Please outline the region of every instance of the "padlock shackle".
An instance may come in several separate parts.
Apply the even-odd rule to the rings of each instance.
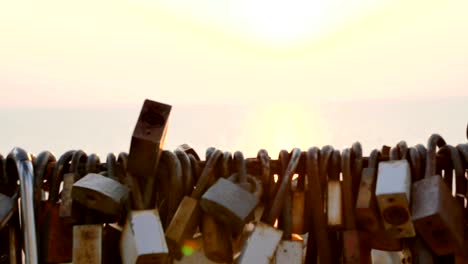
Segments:
[[[341,166],[341,154],[339,150],[334,150],[328,163],[328,179],[330,180],[334,180],[338,181],[340,180]]]
[[[51,180],[49,195],[48,201],[54,203],[58,202],[59,200],[60,183],[63,181],[63,176],[66,171],[68,171],[69,165],[70,162],[75,152],[75,150],[71,150],[64,153],[55,164]]]
[[[191,194],[193,188],[194,180],[192,173],[192,167],[190,161],[190,159],[187,153],[178,149],[177,148],[174,152],[180,162],[182,173],[183,196]]]
[[[246,183],[247,181],[247,174],[246,161],[242,152],[240,151],[236,151],[234,154],[234,162],[236,167],[237,173],[237,178],[238,179],[234,180],[241,184]]]
[[[353,202],[355,203],[357,198],[357,194],[359,190],[359,187],[361,180],[363,165],[363,154],[362,147],[361,143],[357,141],[352,146],[350,150],[351,162],[351,170],[352,176],[353,182],[352,180],[353,186],[352,185],[354,197],[353,195]]]
[[[301,151],[299,148],[294,148],[291,152],[291,157],[289,163],[283,176],[278,182],[280,183],[278,190],[275,195],[270,209],[267,213],[265,219],[264,217],[264,222],[268,224],[273,225],[276,220],[280,214],[284,204],[284,199],[287,189],[291,189],[290,188],[289,184],[291,180],[298,165],[300,159]]]
[[[7,171],[16,171],[20,182],[21,210],[21,216],[23,231],[25,259],[25,263],[38,264],[38,257],[37,240],[35,219],[34,206],[34,172],[31,155],[21,148],[15,147],[10,153],[7,158]],[[10,166],[14,167],[9,168]]]
[[[169,224],[172,218],[176,211],[178,206],[184,195],[184,190],[182,174],[182,167],[180,162],[178,158],[174,152],[165,150],[161,154],[161,158],[160,162],[162,162],[166,164],[168,168],[168,175],[170,183],[170,195],[167,196],[168,209],[167,218],[167,224]]]
[[[111,152],[107,154],[106,159],[107,177],[108,177],[113,180],[118,181],[119,181],[119,179],[117,175],[117,163],[116,156],[114,155],[115,154]]]
[[[49,151],[44,151],[40,153],[39,153],[37,157],[35,166],[34,171],[34,200],[35,208],[40,208],[40,203],[42,199],[42,189],[44,180],[49,177],[45,177],[46,171],[47,173],[48,164],[52,162],[55,162],[56,160],[55,156]]]
[[[191,191],[189,194],[189,195],[192,193],[196,183],[198,180],[201,174],[201,172],[202,170],[199,162],[195,156],[191,154],[188,154],[192,169],[193,184],[192,185]]]
[[[332,156],[334,152],[334,148],[330,145],[325,145],[327,146],[323,146],[321,150],[317,149],[319,171],[318,178],[321,185],[321,191],[326,190],[326,187],[328,179],[329,168],[329,164],[331,161]]]
[[[210,181],[210,178],[214,169],[218,159],[221,157],[222,153],[220,150],[216,149],[210,156],[198,180],[197,181],[195,188],[192,192],[191,197],[197,200],[199,200],[205,191]]]
[[[426,162],[427,151],[426,147],[422,144],[418,144],[414,147],[418,150],[420,159],[420,163],[421,169],[419,173],[421,174],[420,178],[424,178],[425,174]]]
[[[367,167],[373,169],[377,169],[378,163],[381,158],[381,152],[377,149],[373,149],[369,156],[368,165]]]
[[[389,154],[389,159],[392,160],[399,160],[400,158],[399,148],[396,146],[392,147],[391,148]]]
[[[195,157],[197,161],[200,161],[199,155],[197,153],[191,146],[185,143],[180,145],[176,148],[176,151],[180,151],[186,153],[187,155],[191,154]]]
[[[344,218],[344,228],[347,230],[352,230],[356,229],[355,213],[353,200],[353,190],[351,166],[351,151],[349,148],[345,148],[342,152],[341,157],[341,164],[343,179],[342,187],[343,191],[343,196]]]
[[[263,195],[264,199],[263,200],[265,204],[265,208],[269,208],[268,202],[271,201],[272,194],[271,196],[271,189],[272,181],[270,176],[271,176],[270,158],[267,151],[264,149],[260,149],[257,153],[257,159],[260,163],[261,169],[260,178],[262,182],[263,186],[263,190],[264,194]]]
[[[89,155],[88,156],[85,167],[86,173],[99,173],[100,159],[98,155],[94,153],[93,153]]]
[[[399,155],[399,159],[407,159],[408,153],[408,147],[406,141],[402,140],[397,144],[397,146]]]
[[[409,158],[411,171],[412,179],[413,182],[420,180],[423,176],[421,172],[421,156],[418,150],[414,147],[413,147],[409,149]]]
[[[75,179],[76,182],[82,175],[79,170],[80,168],[80,164],[84,163],[85,165],[87,161],[87,155],[84,151],[80,150],[77,150],[73,155],[72,159],[71,159],[69,171],[70,173],[74,173],[76,178]]]
[[[465,176],[465,169],[463,165],[462,159],[459,152],[456,147],[455,147],[451,145],[446,145],[442,147],[441,147],[439,151],[440,152],[449,154],[450,157],[452,162],[451,166],[455,171],[456,190],[456,194],[465,195],[466,195],[467,189],[467,184]],[[451,189],[452,186],[447,186]]]
[[[427,148],[426,159],[425,178],[432,177],[430,176],[436,175],[436,148],[438,147],[440,148],[446,145],[445,141],[440,135],[436,134],[432,134],[429,139],[428,142],[428,146]]]
[[[290,177],[288,182],[289,188],[286,188],[284,196],[285,198],[283,208],[279,216],[281,220],[280,224],[282,225],[280,227],[283,231],[283,239],[287,240],[291,240],[292,236],[292,225],[293,227],[292,220],[292,177]],[[286,177],[287,169],[288,165],[290,161],[290,156],[287,150],[281,150],[279,154],[279,159],[282,165],[282,173],[280,180],[282,181],[283,177]]]
[[[144,204],[143,199],[138,183],[137,179],[136,179],[129,173],[127,169],[128,163],[128,154],[124,152],[120,152],[118,156],[118,162],[121,166],[124,179],[124,183],[129,189],[131,193],[130,195],[132,199],[133,206],[136,207],[133,209],[139,210],[143,210],[144,208]],[[125,206],[130,206],[129,201],[130,203],[130,198]],[[131,208],[127,208],[125,209],[129,209]]]
[[[319,166],[325,165],[325,169],[328,164],[320,164],[320,160],[325,157],[326,163],[327,163],[334,149],[330,147],[323,147],[321,153],[317,147],[310,147],[306,153],[306,172],[309,186],[309,190],[306,194],[307,204],[311,204],[305,208],[312,211],[312,220],[309,224],[309,235],[314,235],[314,237],[310,237],[307,244],[306,263],[316,262],[316,254],[313,253],[315,245],[319,252],[320,263],[327,264],[332,264],[331,247],[328,237],[328,230],[326,216],[324,213],[324,206],[323,202],[324,198],[322,186],[320,180],[320,170]],[[326,169],[322,170],[325,174]],[[322,153],[325,151],[326,154]]]
[[[231,167],[233,158],[231,153],[229,151],[225,151],[223,154],[221,166],[221,177],[226,178],[231,174]]]

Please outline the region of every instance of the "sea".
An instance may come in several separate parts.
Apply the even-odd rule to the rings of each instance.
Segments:
[[[259,149],[266,149],[271,157],[275,158],[281,149],[290,150],[295,147],[305,150],[314,146],[332,145],[336,149],[342,150],[357,141],[361,143],[365,154],[384,145],[393,146],[403,139],[410,146],[420,143],[425,144],[432,133],[438,133],[450,144],[455,145],[467,142],[468,106],[468,97],[443,97],[445,98],[355,100],[351,101],[337,100],[302,102],[271,103],[267,102],[253,103],[178,103],[164,102],[172,105],[167,132],[163,147],[172,150],[182,143],[190,144],[203,158],[205,150],[209,147],[215,147],[225,151],[242,151],[246,157],[255,157]],[[117,106],[23,107],[0,107],[0,154],[5,156],[15,147],[20,147],[33,154],[46,150],[52,151],[57,157],[70,149],[81,149],[88,153],[95,153],[103,157],[108,153],[128,152],[132,135],[144,98],[133,105]]]

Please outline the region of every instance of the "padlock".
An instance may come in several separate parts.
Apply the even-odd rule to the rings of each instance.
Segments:
[[[343,209],[343,200],[342,183],[339,178],[340,166],[341,160],[341,156],[338,150],[335,150],[331,157],[331,162],[329,163],[334,171],[339,173],[329,173],[328,177],[327,186],[327,203],[326,201],[327,209],[326,209],[328,220],[328,226],[333,229],[342,229],[344,224]]]
[[[238,172],[230,176],[229,179],[219,178],[202,196],[200,200],[200,206],[205,212],[212,215],[222,222],[231,227],[235,233],[243,229],[246,222],[253,217],[253,212],[259,202],[262,191],[262,186],[259,180],[248,174],[246,170],[246,163],[242,153],[238,151],[234,153],[234,159],[237,165]],[[255,191],[253,193],[239,185],[244,184],[248,181]],[[239,184],[232,183],[237,177]]]
[[[309,223],[309,231],[306,258],[306,263],[313,263],[316,261],[317,257],[314,251],[313,246],[309,241],[320,241],[319,243],[315,243],[318,252],[318,256],[320,263],[327,264],[333,263],[332,258],[332,253],[327,230],[328,228],[326,216],[324,212],[324,200],[322,187],[325,186],[320,183],[320,179],[319,148],[313,147],[308,149],[306,156],[306,171],[309,189],[307,193],[307,199],[306,208],[311,211],[311,221]],[[323,152],[322,157],[326,158],[324,166],[326,168],[328,164],[328,160],[334,150],[330,149]],[[326,174],[325,169],[323,174]]]
[[[16,147],[11,151],[7,157],[6,166],[6,173],[18,176],[12,178],[18,178],[20,183],[21,209],[20,215],[21,219],[23,233],[24,253],[26,263],[38,263],[38,254],[35,218],[34,211],[34,172],[31,155],[21,148]],[[10,175],[8,178],[11,179]]]
[[[379,163],[376,188],[375,194],[384,226],[385,230],[390,233],[390,235],[396,238],[411,237],[416,236],[413,224],[411,220],[409,204],[410,204],[411,188],[411,174],[409,164],[407,160],[398,160],[399,156],[398,147],[391,148],[390,155],[392,160],[388,161],[383,161]]]
[[[351,159],[351,149],[344,149],[342,152],[342,156],[341,161],[342,161],[343,191],[343,207],[344,219],[343,244],[343,263],[361,263],[360,252],[361,254],[361,249],[359,237],[359,234],[356,228],[356,223],[354,209],[353,197],[354,197],[353,193]]]
[[[8,241],[8,243],[1,243],[8,245],[8,252],[6,253],[8,256],[8,260],[10,264],[23,263],[22,260],[22,237],[21,239],[22,231],[20,225],[19,215],[16,211],[8,223],[8,225],[2,230],[5,230],[7,235],[6,240],[1,241]],[[0,263],[3,263],[0,259]]]
[[[232,263],[233,259],[232,236],[231,228],[225,225],[213,216],[203,212],[200,227],[200,229],[203,235],[203,250],[207,259],[218,263]],[[231,156],[229,152],[224,152],[223,157],[218,164],[225,165],[224,163],[229,160],[224,158]],[[215,150],[214,148],[208,148],[206,156],[206,161]],[[217,180],[212,176],[208,188]],[[215,173],[222,177],[226,175],[225,173]]]
[[[129,194],[129,189],[124,185],[119,182],[119,178],[117,170],[116,159],[114,153],[108,153],[106,160],[108,177],[94,173],[90,173],[73,183],[72,199],[88,208],[93,209],[105,214],[112,216],[118,216],[123,212],[125,204]]]
[[[139,186],[137,181],[130,174],[127,169],[128,163],[128,154],[124,152],[120,152],[118,156],[118,161],[117,159],[118,164],[119,172],[122,176],[122,181],[126,187],[130,190],[129,197],[127,200],[127,209],[132,208],[138,210],[144,210],[143,200],[142,196],[139,190]]]
[[[271,199],[273,195],[271,194],[270,190],[272,190],[271,186],[274,184],[271,180],[271,174],[270,159],[268,155],[268,152],[264,149],[260,149],[257,154],[257,159],[260,163],[262,168],[262,174],[260,178],[261,178],[264,192],[262,196],[262,201],[264,204],[268,203]]]
[[[201,213],[198,202],[198,199],[200,199],[209,183],[212,173],[217,161],[221,156],[222,152],[218,150],[215,150],[206,163],[204,168],[191,195],[192,196],[185,196],[182,200],[175,214],[165,232],[167,242],[172,256],[179,260],[182,256],[182,248],[184,245],[185,241],[192,238],[199,224]]]
[[[375,148],[371,153],[369,157],[368,163],[368,167],[363,169],[362,172],[361,181],[357,199],[355,212],[356,216],[356,221],[359,228],[365,230],[372,232],[376,232],[382,228],[380,224],[380,220],[375,193],[376,180],[377,168],[378,161],[380,157],[380,152]]]
[[[361,181],[361,188],[356,207],[356,218],[358,226],[367,232],[361,232],[360,236],[362,237],[361,241],[365,241],[371,248],[379,250],[393,252],[402,250],[402,244],[400,239],[393,237],[391,233],[383,229],[381,222],[381,218],[377,206],[375,194],[375,185],[378,161],[381,157],[380,153],[377,149],[371,152],[368,163],[368,167],[363,170]],[[419,169],[419,157],[418,152],[414,149],[411,150],[414,152],[416,161],[412,161],[411,171],[413,171],[413,166],[417,166]],[[393,154],[398,156],[394,158],[399,158],[399,152],[397,152]]]
[[[291,152],[290,161],[281,180],[277,180],[279,185],[271,204],[266,211],[265,209],[261,222],[256,223],[252,232],[244,244],[241,253],[236,262],[240,264],[251,263],[264,263],[268,264],[273,257],[282,237],[283,231],[277,229],[272,226],[275,222],[284,206],[285,196],[286,192],[290,187],[289,185],[298,165],[301,153],[300,149],[294,148]]]
[[[456,147],[449,145],[445,145],[444,147],[440,148],[439,153],[442,155],[449,157],[451,161],[448,168],[444,169],[444,180],[447,186],[453,186],[452,182],[453,174],[453,170],[455,170],[455,196],[461,207],[464,208],[465,196],[467,189],[467,181],[465,177],[465,169],[463,165],[462,158],[459,152]]]
[[[301,264],[303,261],[303,240],[295,239],[293,241],[292,230],[293,232],[292,203],[292,190],[288,188],[286,191],[284,204],[283,209],[280,216],[281,222],[280,226],[283,231],[282,240],[281,240],[275,253],[275,256],[271,263],[283,263],[287,262],[293,264]],[[279,155],[279,159],[282,165],[282,177],[286,177],[285,173],[290,159],[288,151],[282,150]],[[291,179],[290,179],[289,185],[291,185]]]
[[[80,164],[86,164],[87,158],[87,154],[81,150],[77,150],[73,155],[70,165],[69,171],[63,175],[63,188],[61,194],[61,200],[59,214],[63,221],[72,224],[78,223],[80,216],[82,210],[85,210],[79,204],[77,205],[73,203],[72,192],[73,184],[83,176],[83,170],[80,171]]]
[[[330,226],[328,220],[330,216],[328,214],[330,214],[328,201],[331,197],[328,196],[328,181],[339,181],[341,170],[341,155],[339,150],[334,150],[332,146],[326,145],[320,151],[317,155],[320,155],[319,172],[319,179],[323,181],[324,191],[325,215],[327,222],[328,242],[331,248],[335,249],[335,253],[330,255],[332,263],[337,263],[342,253],[342,249],[341,242],[339,241],[341,234],[337,231],[338,227],[343,227],[342,208],[342,198],[335,201],[338,206],[339,207],[334,209],[336,215],[341,223],[340,225],[334,227]],[[338,184],[339,191],[337,196],[341,198],[341,183]],[[308,241],[308,252],[307,257],[309,257],[310,247],[310,241]]]
[[[153,190],[155,184],[156,171],[163,148],[168,127],[168,121],[172,106],[146,99],[143,104],[137,123],[133,132],[130,147],[128,158],[128,171],[136,178],[139,185],[143,192],[143,200],[145,208],[151,206]]]
[[[291,217],[292,225],[292,233],[299,234],[306,234],[309,230],[309,210],[306,209],[306,198],[307,194],[306,177],[306,172],[300,172],[296,181],[292,181],[297,184],[292,184],[292,192],[291,197],[292,201],[291,208],[292,213]],[[306,160],[306,153],[304,152],[301,154],[302,160]]]
[[[412,219],[417,231],[435,254],[440,255],[450,254],[462,249],[463,241],[463,213],[460,205],[452,195],[450,189],[445,184],[439,175],[435,175],[436,159],[436,147],[442,147],[447,144],[439,134],[433,134],[429,139],[426,160],[425,178],[413,184],[412,191],[413,198],[412,215]]]
[[[53,172],[50,178],[50,187],[48,199],[44,204],[42,213],[40,219],[39,238],[41,256],[39,261],[42,263],[55,263],[72,262],[72,226],[67,224],[60,218],[59,213],[60,206],[59,199],[60,184],[62,181],[64,173],[69,170],[69,163],[72,158],[75,151],[71,150],[64,153],[55,164]]]
[[[182,259],[178,260],[174,260],[173,264],[216,264],[217,262],[212,261],[205,256],[205,249],[203,243],[203,239],[202,235],[199,233],[194,235],[193,239],[188,240],[187,243],[185,250],[186,251],[185,255]]]

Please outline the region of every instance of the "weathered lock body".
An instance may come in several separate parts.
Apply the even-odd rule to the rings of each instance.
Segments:
[[[200,228],[203,235],[203,250],[207,259],[218,263],[232,263],[233,259],[232,233],[231,228],[220,221],[213,216],[203,212]],[[224,152],[221,162],[221,167],[225,167],[230,160],[231,153],[227,152]],[[223,171],[215,174],[221,177],[227,177],[230,172]],[[215,149],[211,148],[207,150],[206,159],[208,159]],[[210,183],[211,186],[216,179],[213,178]]]
[[[70,224],[77,224],[80,220],[80,216],[84,208],[78,204],[73,203],[72,190],[74,182],[81,178],[84,172],[79,170],[81,164],[85,164],[87,160],[87,154],[81,150],[77,150],[73,155],[72,159],[71,159],[69,171],[63,175],[63,188],[61,192],[61,200],[60,205],[59,214],[63,221],[65,221]]]
[[[190,196],[185,196],[180,203],[172,219],[165,232],[167,242],[172,256],[178,259],[182,258],[182,248],[186,240],[192,239],[200,222],[201,211],[198,200],[202,195],[208,185],[214,168],[217,161],[221,156],[222,152],[218,150],[215,150],[208,160],[198,180],[195,188]]]
[[[79,264],[92,263],[97,264],[102,263],[102,248],[103,242],[102,237],[103,237],[101,224],[89,224],[87,225],[77,225],[73,226],[73,264]]]
[[[436,157],[436,147],[442,147],[446,144],[442,137],[434,133],[429,139],[427,152],[425,178],[413,184],[412,193],[413,197],[412,215],[412,219],[417,230],[420,235],[432,251],[438,255],[443,255],[453,253],[463,249],[463,214],[461,206],[452,195],[450,190],[439,175],[435,175]]]
[[[355,212],[357,225],[360,229],[365,230],[372,232],[376,232],[381,228],[380,219],[375,193],[376,182],[377,168],[378,160],[380,156],[380,152],[376,149],[371,152],[369,159],[368,167],[363,169],[359,188],[358,193]]]
[[[164,236],[164,232],[158,210],[156,209],[144,210],[144,205],[140,190],[136,181],[127,171],[127,155],[124,153],[119,153],[119,161],[123,175],[123,179],[126,185],[132,192],[132,201],[127,200],[126,204],[127,212],[127,220],[124,226],[120,240],[120,253],[123,264],[146,263],[167,263],[169,250]],[[131,203],[136,210],[130,210]]]
[[[327,264],[333,263],[332,258],[331,244],[330,243],[326,214],[324,212],[324,197],[323,188],[326,184],[319,181],[321,177],[325,178],[328,165],[328,161],[334,149],[327,148],[322,151],[323,162],[320,164],[319,156],[320,152],[318,148],[312,146],[306,153],[306,171],[309,187],[309,191],[307,194],[307,199],[306,208],[311,211],[311,221],[309,223],[309,231],[306,256],[306,263],[314,263],[317,259],[317,252],[320,263]],[[322,165],[323,169],[320,169],[320,165]],[[315,241],[320,241],[320,243],[316,243]]]
[[[254,229],[244,244],[240,255],[236,261],[236,263],[244,264],[249,263],[270,263],[271,259],[275,256],[275,252],[281,240],[283,233],[283,231],[277,229],[272,226],[280,214],[284,204],[286,192],[291,189],[289,184],[298,165],[301,153],[300,149],[296,148],[291,151],[290,160],[286,169],[283,175],[277,184],[279,184],[276,193],[267,209],[264,212],[261,222],[256,223]],[[259,155],[268,155],[265,150]]]
[[[274,257],[271,263],[285,263],[286,259],[290,264],[301,264],[303,261],[303,240],[293,239],[292,233],[293,231],[293,211],[292,188],[287,188],[285,194],[285,199],[282,211],[280,217],[280,227],[283,231],[282,239],[279,244]],[[279,159],[282,165],[281,168],[282,170],[281,177],[285,177],[285,173],[290,159],[289,154],[286,150],[282,150],[279,155]],[[288,184],[292,187],[291,180]]]
[[[212,215],[235,230],[235,232],[243,229],[243,227],[247,221],[253,218],[253,212],[260,200],[260,197],[262,193],[262,186],[260,181],[252,176],[247,174],[245,160],[242,153],[238,151],[233,155],[235,160],[238,165],[238,173],[232,175],[229,179],[219,178],[202,196],[200,200],[200,206],[205,212]],[[256,191],[253,193],[239,185],[247,182]],[[237,178],[240,184],[235,184],[233,181]]]
[[[73,190],[72,195],[73,199],[87,207],[94,209],[109,215],[117,215],[121,213],[123,209],[123,205],[128,197],[129,193],[129,189],[124,185],[117,181],[99,174],[89,173],[88,174],[73,184]]]
[[[291,207],[292,213],[292,232],[298,234],[304,234],[308,232],[309,228],[309,223],[308,210],[306,210],[306,197],[307,193],[306,178],[306,173],[299,173],[299,176],[295,182],[292,187],[292,209]],[[305,152],[302,152],[303,156],[305,157]]]
[[[174,260],[173,264],[213,264],[220,263],[211,260],[206,257],[205,247],[204,244],[202,235],[199,233],[194,235],[193,239],[190,239],[186,244],[185,249],[185,253],[183,258],[179,260]],[[231,262],[226,262],[229,263],[233,263]]]
[[[392,161],[379,162],[376,191],[376,196],[384,227],[392,236],[398,238],[409,237],[413,237],[416,235],[411,218],[409,206],[411,193],[411,176],[409,164],[407,160],[390,160]]]
[[[151,207],[153,198],[152,195],[156,176],[156,172],[160,157],[164,146],[170,112],[172,107],[169,105],[153,101],[146,99],[144,102],[134,130],[132,136],[128,158],[128,171],[135,177],[143,192],[143,202],[146,207]]]
[[[162,227],[160,218],[157,210],[141,210],[139,211],[133,211],[129,212],[128,220],[123,228],[120,247],[122,258],[122,263],[126,264],[135,263],[166,263],[169,251],[164,236],[164,231]]]
[[[55,164],[53,172],[50,181],[50,188],[48,200],[44,203],[39,225],[40,260],[41,263],[57,263],[72,262],[72,252],[73,230],[71,225],[67,224],[60,218],[59,213],[60,208],[59,197],[60,184],[63,178],[65,171],[68,171],[69,163],[72,158],[75,151],[66,151]]]
[[[20,185],[21,207],[20,216],[22,225],[24,252],[25,262],[33,264],[38,262],[38,251],[36,227],[34,209],[34,172],[31,155],[21,148],[15,147],[9,154],[7,157],[6,166],[6,170],[7,174],[17,175],[15,178],[19,179]],[[9,175],[8,178],[12,178]]]
[[[102,237],[103,241],[102,246],[102,263],[105,264],[122,263],[121,256],[119,252],[119,244],[122,233],[122,227],[116,224],[112,223],[113,224],[105,224],[102,230]]]

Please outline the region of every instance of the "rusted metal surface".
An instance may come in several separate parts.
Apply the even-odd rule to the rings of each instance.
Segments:
[[[439,134],[434,134],[429,138],[428,145],[425,178],[413,184],[413,194],[414,198],[413,202],[412,219],[418,232],[433,252],[439,255],[454,253],[462,249],[463,241],[463,215],[462,208],[452,195],[450,190],[439,175],[435,175],[436,171],[436,147],[443,148],[446,144],[443,138]]]

